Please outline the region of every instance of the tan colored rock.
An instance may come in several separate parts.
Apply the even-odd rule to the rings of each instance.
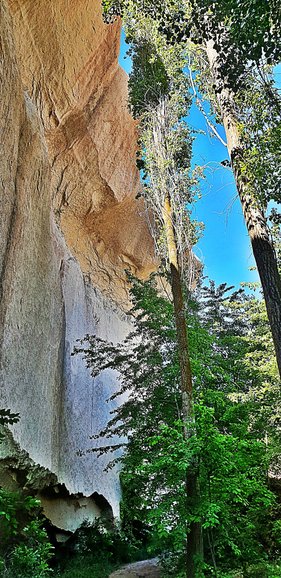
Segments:
[[[127,76],[118,64],[120,37],[120,23],[106,25],[102,22],[100,0],[78,1],[74,3],[69,0],[8,0],[13,17],[14,30],[23,83],[31,98],[35,102],[44,126],[52,169],[52,192],[55,212],[69,248],[80,263],[83,272],[90,276],[95,285],[118,300],[126,298],[124,291],[124,263],[140,276],[145,276],[155,267],[152,242],[142,212],[142,204],[134,200],[139,186],[139,177],[135,162],[137,136],[136,125],[127,111]]]
[[[7,209],[2,214],[1,232],[0,236],[3,249],[1,281],[2,289],[0,314],[1,318],[0,344],[1,348],[1,406],[17,407],[23,417],[26,408],[36,407],[40,425],[37,429],[35,440],[32,423],[21,423],[25,430],[25,448],[37,446],[49,451],[57,438],[57,429],[54,425],[53,409],[56,405],[59,385],[59,358],[60,336],[62,332],[62,295],[56,268],[54,246],[51,234],[51,219],[50,170],[46,146],[34,104],[23,92],[14,51],[10,19],[5,3],[1,1],[1,25],[5,28],[1,32],[2,47],[1,62],[1,95],[0,99],[1,113],[1,196],[5,201],[0,203]],[[46,396],[36,384],[40,376],[45,374]],[[45,337],[51,335],[54,345],[46,357],[42,352],[49,348]],[[52,432],[46,439],[46,431]]]
[[[65,487],[74,502],[83,495],[89,502],[89,515],[96,511],[92,496],[101,495],[112,508],[114,515],[118,515],[120,491],[117,471],[112,470],[105,475],[106,456],[99,459],[90,451],[94,442],[89,437],[104,427],[115,404],[106,401],[118,386],[117,375],[109,370],[93,382],[81,356],[71,356],[75,342],[87,333],[94,333],[116,342],[125,337],[130,327],[122,307],[128,301],[124,269],[129,268],[142,277],[154,268],[153,245],[145,221],[141,204],[134,199],[140,182],[135,166],[136,127],[127,110],[127,77],[117,64],[120,32],[119,23],[109,26],[103,25],[99,0],[2,0],[0,6],[0,185],[1,207],[0,256],[1,277],[0,334],[0,405],[20,413],[20,422],[12,428],[15,444],[27,453],[29,460],[55,475],[59,487]],[[81,510],[75,523],[73,508],[69,507],[71,521],[65,525],[72,528],[81,521]],[[8,464],[9,444],[1,449]],[[55,509],[53,498],[48,511]],[[87,502],[82,503],[87,518]],[[63,508],[58,495],[59,512]]]

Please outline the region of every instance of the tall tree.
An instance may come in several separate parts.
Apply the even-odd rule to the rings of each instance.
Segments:
[[[248,151],[245,139],[241,130],[241,117],[236,100],[236,79],[232,81],[231,75],[221,74],[224,69],[221,64],[223,60],[221,53],[224,49],[224,42],[217,42],[218,32],[214,30],[205,12],[205,16],[201,21],[201,25],[204,29],[205,49],[208,60],[214,93],[216,97],[216,105],[225,130],[229,155],[244,216],[263,290],[270,325],[274,342],[279,372],[281,377],[281,280],[275,250],[273,245],[270,230],[265,215],[264,208],[259,197],[257,177],[248,170]],[[223,30],[223,22],[220,26]]]
[[[147,29],[147,21],[134,18],[134,6],[131,2],[126,23],[132,45],[133,73],[129,82],[131,106],[134,114],[139,118],[140,151],[139,158],[145,171],[146,181],[144,196],[150,218],[157,247],[166,260],[169,268],[177,337],[181,384],[181,416],[183,421],[184,435],[187,442],[195,434],[194,417],[193,390],[183,290],[183,269],[190,284],[192,282],[194,261],[191,256],[192,235],[187,213],[186,206],[191,197],[190,163],[191,153],[191,140],[187,128],[180,119],[186,111],[187,97],[187,86],[183,68],[184,63],[177,45],[168,47],[165,40],[151,21]],[[196,574],[196,564],[203,556],[202,531],[200,522],[195,521],[190,524],[186,547],[186,574],[188,578],[194,578]],[[189,501],[196,502],[199,498],[198,473],[196,463],[186,471],[186,491]],[[185,268],[181,266],[185,260]]]
[[[151,194],[154,202],[149,206],[155,207],[155,198],[160,209],[164,227],[165,242],[170,272],[171,286],[176,328],[181,381],[181,411],[186,442],[194,433],[194,415],[193,390],[188,338],[182,280],[183,276],[181,271],[180,260],[184,256],[178,254],[184,249],[180,245],[180,231],[176,229],[178,223],[175,213],[176,195],[180,196],[179,185],[179,171],[176,160],[176,155],[180,156],[180,150],[175,146],[175,139],[179,145],[175,122],[175,99],[162,98],[155,109],[151,110],[150,127],[145,132],[145,153],[150,158],[146,166],[150,182],[150,195],[146,195],[147,200]],[[200,522],[195,521],[191,523],[187,541],[186,564],[186,574],[188,578],[193,578],[196,574],[196,560],[203,557],[202,531]],[[195,503],[199,501],[199,484],[197,467],[195,463],[186,471],[186,491],[189,500]],[[184,200],[182,196],[180,200],[184,208]],[[154,217],[159,218],[158,211]]]
[[[158,294],[156,280],[156,275],[147,282],[131,279],[131,286],[133,330],[126,340],[115,345],[89,335],[81,350],[94,376],[104,369],[111,368],[120,371],[120,391],[115,395],[122,395],[123,403],[114,411],[112,419],[101,435],[102,443],[98,453],[115,448],[116,435],[129,438],[122,459],[122,476],[124,493],[123,522],[129,529],[134,528],[139,536],[150,534],[162,552],[170,553],[171,576],[183,576],[185,558],[183,545],[187,526],[194,520],[203,520],[205,564],[197,569],[196,576],[213,575],[243,567],[245,574],[249,566],[268,557],[268,547],[273,537],[268,538],[273,520],[268,520],[274,500],[268,489],[267,463],[269,457],[280,454],[280,390],[276,381],[273,349],[269,350],[268,323],[261,311],[263,304],[239,291],[228,296],[230,288],[224,284],[216,288],[213,283],[207,288],[196,289],[197,299],[190,300],[187,315],[191,364],[194,377],[194,400],[196,435],[186,442],[180,418],[181,397],[180,374],[175,319],[172,302]],[[195,457],[199,460],[200,498],[198,503],[187,503],[185,492],[185,473],[187,465],[192,466]],[[264,570],[260,566],[255,575],[263,575]],[[105,439],[111,445],[104,448]],[[277,519],[274,533],[280,524]]]
[[[186,442],[195,434],[194,419],[193,388],[183,290],[183,261],[187,280],[191,283],[194,273],[191,252],[193,229],[188,217],[186,207],[191,198],[190,160],[191,156],[191,139],[187,128],[181,119],[186,103],[186,83],[182,68],[181,53],[176,49],[170,50],[164,59],[159,58],[154,44],[162,41],[160,36],[142,29],[141,23],[130,22],[130,30],[135,39],[132,45],[134,72],[130,79],[130,100],[134,114],[140,118],[140,157],[146,176],[146,183],[143,194],[151,220],[157,249],[167,262],[169,268],[177,338],[181,386],[181,414]],[[201,525],[197,520],[190,524],[186,548],[186,575],[192,578],[196,575],[196,562],[203,557],[202,533]],[[194,503],[199,500],[198,471],[195,463],[186,470],[186,492],[189,500]],[[165,51],[165,44],[160,50]]]
[[[129,0],[115,1],[106,0],[105,5],[106,14],[124,13],[125,18],[135,19],[144,15],[163,33],[171,46],[177,43],[193,54],[200,49],[204,55],[200,61],[208,64],[208,91],[213,93],[216,111],[225,127],[228,150],[249,236],[261,281],[279,369],[281,376],[281,281],[274,247],[265,213],[265,207],[261,203],[257,184],[258,176],[248,168],[248,149],[241,127],[243,119],[237,103],[237,96],[240,90],[246,87],[250,68],[254,65],[262,68],[264,63],[271,64],[281,58],[281,39],[279,34],[281,17],[279,4],[274,1],[242,2],[235,0],[227,0],[217,3],[207,0],[169,0],[165,3],[158,0],[138,0],[133,3]],[[276,93],[271,90],[267,97],[276,103]],[[268,201],[270,195],[265,195]]]

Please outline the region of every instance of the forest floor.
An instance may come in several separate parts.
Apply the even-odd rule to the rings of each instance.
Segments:
[[[108,578],[160,578],[160,569],[158,565],[158,560],[159,559],[155,558],[150,560],[142,561],[134,563],[124,566],[120,569],[112,573]]]

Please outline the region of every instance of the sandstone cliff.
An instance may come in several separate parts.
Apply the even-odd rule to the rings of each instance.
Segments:
[[[0,405],[20,414],[21,419],[0,449],[2,460],[1,481],[10,487],[25,485],[41,492],[46,510],[57,526],[74,530],[84,517],[91,516],[108,506],[118,515],[119,484],[116,472],[103,473],[106,460],[90,452],[79,458],[76,452],[91,449],[93,442],[88,438],[106,424],[112,404],[105,401],[117,385],[115,372],[108,372],[93,382],[80,356],[71,356],[75,340],[95,331],[101,336],[116,341],[123,339],[130,327],[123,309],[127,299],[124,269],[129,268],[141,277],[147,275],[154,267],[153,246],[140,205],[135,199],[140,180],[135,167],[136,127],[127,110],[127,77],[118,64],[120,29],[119,23],[108,26],[102,24],[100,0],[1,0],[0,9],[1,40],[0,45],[0,192],[2,200],[0,240],[1,300],[0,348],[1,352]]]

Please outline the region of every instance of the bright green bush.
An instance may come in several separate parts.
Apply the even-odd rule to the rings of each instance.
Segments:
[[[51,572],[48,563],[52,555],[52,547],[49,541],[47,533],[42,527],[42,521],[40,517],[40,501],[30,496],[25,496],[19,492],[10,492],[0,488],[0,568],[3,578],[46,578]]]
[[[49,575],[52,571],[49,566],[48,563],[52,555],[52,547],[48,540],[47,532],[43,528],[42,530],[41,524],[38,520],[34,520],[27,525],[22,531],[22,535],[25,542],[15,546],[11,553],[10,559],[11,573],[18,578],[44,578]]]

